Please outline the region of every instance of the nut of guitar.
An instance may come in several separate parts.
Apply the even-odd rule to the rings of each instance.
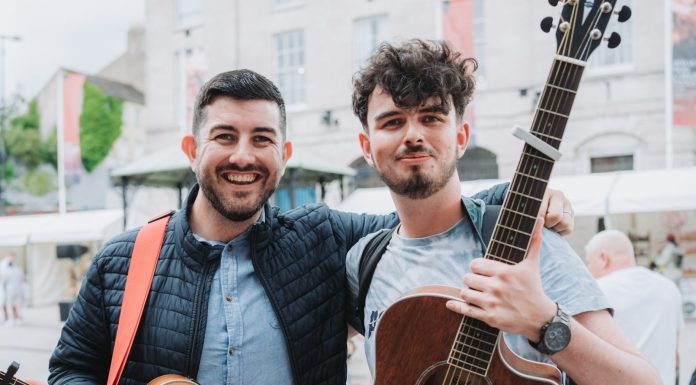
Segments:
[[[194,381],[179,375],[168,374],[170,375],[160,376],[153,380],[148,383],[148,385],[199,385]]]

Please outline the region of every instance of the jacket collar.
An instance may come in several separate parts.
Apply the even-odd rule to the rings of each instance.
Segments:
[[[175,240],[178,250],[183,250],[186,256],[189,256],[196,264],[202,264],[220,257],[222,253],[222,247],[218,246],[212,246],[207,243],[198,241],[193,234],[189,224],[189,219],[190,211],[197,196],[200,190],[200,186],[197,182],[192,187],[180,211],[176,213],[172,219],[175,227]],[[272,227],[278,225],[274,219],[278,213],[278,207],[272,207],[266,202],[263,211],[263,218],[252,225],[250,241],[256,244],[251,246],[261,251],[266,245],[271,237]]]

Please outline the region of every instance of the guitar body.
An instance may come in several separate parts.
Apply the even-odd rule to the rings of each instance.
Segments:
[[[148,383],[148,385],[200,385],[195,382],[185,377],[178,375],[170,374],[168,375],[164,375],[156,378]]]
[[[376,352],[375,385],[513,385],[561,384],[561,373],[556,367],[523,359],[512,352],[500,337],[485,377],[460,370],[458,375],[453,375],[447,360],[462,319],[459,315],[445,308],[446,300],[458,299],[459,289],[442,286],[425,286],[414,290],[389,307],[381,317],[376,330]]]

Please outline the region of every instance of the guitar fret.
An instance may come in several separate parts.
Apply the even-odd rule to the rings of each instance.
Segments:
[[[576,94],[577,92],[578,91],[566,88],[551,84],[547,84],[548,87],[556,89],[567,92],[572,94]]]
[[[523,154],[526,156],[534,157],[534,158],[545,161],[548,163],[549,163],[553,164],[554,162],[552,159],[539,156],[525,151],[523,151]]]
[[[513,190],[513,188],[510,188],[509,191],[512,194],[518,195],[524,197],[524,198],[528,198],[536,201],[540,203],[544,200],[533,196],[521,193]]]
[[[477,347],[457,341],[456,340],[455,345],[456,346],[458,345],[470,350],[472,349],[489,355],[489,359],[492,352],[490,351],[481,349]],[[462,350],[459,350],[455,349],[455,352],[465,355],[470,354]]]
[[[519,250],[524,252],[528,251],[526,249],[520,248],[516,246],[505,243],[494,239],[491,239],[490,243],[491,242],[495,242],[495,243],[510,247],[514,249]]]
[[[448,360],[448,363],[457,367],[461,369],[472,371],[477,374],[485,374],[488,365],[485,366],[487,367],[481,367],[477,365],[471,364],[470,363],[454,359],[450,357]],[[474,371],[477,370],[481,371],[481,373],[478,373]]]
[[[520,171],[518,171],[517,174],[520,175],[531,178],[535,180],[540,181],[546,183],[548,183],[548,180],[531,175]]]
[[[474,324],[464,324],[463,326],[467,328],[466,332],[460,331],[459,334],[461,337],[462,335],[466,336],[470,335],[469,332],[473,330],[475,332],[482,333],[485,335],[491,336],[497,338],[498,334],[496,330],[496,332],[489,331],[473,325]]]
[[[577,59],[562,55],[558,54],[555,57],[556,60],[565,62],[571,64],[578,65],[576,66],[584,67],[586,66],[586,62]]]
[[[500,223],[498,223],[498,227],[504,228],[511,231],[522,234],[527,236],[531,236],[531,234],[523,231],[521,230],[515,229],[508,226],[506,226]]]
[[[536,136],[540,136],[548,138],[555,141],[560,141],[561,139],[555,136],[538,131],[531,130],[533,131],[530,132]]]
[[[570,116],[546,109],[540,108],[538,108],[538,111],[555,115],[568,119],[569,117]]]
[[[495,260],[510,265],[514,264],[514,262],[507,259],[505,259],[501,257],[499,257],[491,253],[490,255],[485,258],[492,260]]]
[[[504,207],[502,207],[502,211],[505,211],[510,213],[517,214],[527,217],[531,219],[536,220],[536,217],[522,212],[514,211]]]

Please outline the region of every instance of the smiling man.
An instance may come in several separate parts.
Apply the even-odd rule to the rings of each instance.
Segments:
[[[515,266],[482,257],[486,249],[480,230],[487,203],[462,196],[456,165],[464,153],[470,137],[470,125],[463,119],[464,111],[473,94],[475,61],[451,50],[446,43],[411,40],[397,45],[383,44],[354,79],[353,107],[364,128],[359,137],[365,160],[375,168],[388,187],[401,221],[392,235],[384,230],[360,241],[348,254],[346,268],[352,304],[364,304],[364,320],[351,323],[359,330],[365,325],[365,346],[371,370],[375,375],[376,350],[385,346],[375,345],[375,324],[391,304],[417,287],[439,285],[461,287],[460,301],[450,300],[446,306],[451,310],[482,321],[505,332],[505,339],[512,350],[527,359],[556,364],[579,384],[657,384],[659,380],[654,369],[622,336],[607,310],[608,303],[580,259],[558,234],[547,230],[542,234],[539,218],[526,259]],[[375,250],[367,244],[377,236],[383,235],[387,245],[377,264],[364,299],[359,298],[364,271],[362,261],[364,250]],[[408,362],[409,350],[386,352]],[[464,352],[476,351],[479,346],[470,338]],[[469,365],[462,376],[478,377]],[[391,330],[391,335],[399,335],[419,328],[408,330]],[[456,365],[441,365],[443,375]],[[490,383],[482,378],[472,378],[472,383]],[[413,322],[418,323],[423,314],[413,314]],[[382,384],[394,380],[381,378]],[[503,383],[517,383],[514,378]],[[437,372],[432,366],[427,373]]]
[[[236,384],[257,385],[344,385],[346,380],[345,254],[364,235],[397,224],[397,215],[379,216],[358,215],[333,211],[323,204],[306,205],[284,213],[266,203],[280,181],[293,147],[286,137],[285,105],[279,91],[267,78],[246,69],[218,74],[205,84],[198,96],[194,111],[193,132],[181,141],[198,182],[191,190],[184,207],[171,218],[145,309],[121,383],[144,384],[160,375],[174,373],[196,379],[202,385]],[[108,242],[95,257],[50,362],[50,384],[102,384],[106,381],[136,229],[125,233]],[[549,216],[560,218],[564,200],[562,195],[550,204]],[[481,196],[491,203],[500,202],[503,189],[499,187]],[[568,229],[571,217],[557,225]]]

